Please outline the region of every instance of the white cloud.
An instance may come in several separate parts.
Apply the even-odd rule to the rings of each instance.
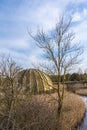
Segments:
[[[60,10],[57,8],[51,5],[52,6],[47,5],[44,7],[45,6],[38,8],[38,10],[36,12],[35,19],[37,19],[39,20],[35,22],[38,22],[40,27],[42,27],[47,30],[52,29],[52,27],[54,27],[56,20],[58,17],[60,13]]]
[[[10,36],[12,32],[13,33],[13,37],[9,36],[9,38],[4,38],[0,39],[0,53],[3,52],[8,53],[8,52],[12,54],[13,57],[25,67],[31,66],[30,65],[30,63],[35,62],[42,59],[38,56],[42,53],[42,51],[31,44],[32,41],[31,40],[28,36],[27,29],[27,25],[30,30],[30,27],[32,31],[36,31],[38,27],[39,28],[42,28],[47,31],[55,26],[55,24],[58,20],[59,18],[59,14],[61,14],[67,7],[73,3],[79,5],[77,4],[85,3],[87,0],[53,0],[42,0],[44,1],[36,0],[28,1],[30,0],[24,0],[24,3],[21,3],[19,7],[14,11],[16,12],[7,15],[7,18],[5,14],[0,12],[0,16],[2,20],[7,21],[7,23],[11,22],[11,27],[10,25],[7,29],[6,27],[9,26],[6,24],[7,26],[3,26],[2,29],[7,31],[4,33],[9,33],[9,29],[10,30],[10,34],[9,34]],[[81,44],[86,44],[87,38],[87,10],[85,7],[82,12],[77,9],[76,10],[73,16],[73,22],[78,22],[80,23],[73,28],[76,33],[76,42],[80,41],[83,43]],[[12,26],[12,23],[15,23],[15,25],[13,24]],[[0,34],[2,31],[1,29]],[[71,9],[67,10],[70,11],[70,10]],[[26,52],[24,51],[27,50]]]
[[[82,21],[87,20],[87,8],[84,8],[83,11],[76,11],[73,15],[73,22],[78,22]]]
[[[1,39],[0,41],[1,45],[0,46],[5,48],[18,49],[25,49],[29,48],[29,44],[25,41],[27,40],[21,39]]]
[[[85,58],[85,57],[87,54],[86,50],[87,48],[87,10],[85,7],[82,12],[77,12],[73,15],[75,16],[79,16],[78,17],[74,17],[73,21],[75,22],[75,21],[79,23],[74,26],[73,25],[73,29],[76,34],[76,36],[74,42],[75,42],[79,43],[80,41],[80,44],[84,46],[84,52],[83,57],[84,61],[83,62],[85,67],[86,67],[87,61]],[[74,19],[77,18],[76,20]]]
[[[74,3],[83,3],[87,2],[87,0],[73,0]]]
[[[37,47],[33,44],[25,44],[25,42],[21,43],[18,44],[20,45],[16,44],[11,44],[13,43],[7,44],[6,45],[6,41],[3,45],[3,46],[0,47],[0,55],[5,54],[5,55],[9,55],[10,54],[13,59],[20,65],[24,68],[31,68],[32,67],[32,63],[35,63],[40,62],[41,58],[37,57],[40,56],[42,54],[42,50]],[[16,41],[12,42],[14,43]]]
[[[81,21],[82,18],[81,17],[79,12],[76,12],[73,16],[73,22],[76,22]]]

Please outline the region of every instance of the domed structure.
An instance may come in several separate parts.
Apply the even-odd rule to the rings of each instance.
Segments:
[[[52,90],[53,89],[53,85],[51,80],[46,74],[39,70],[35,69],[28,69],[30,70],[25,70],[21,71],[18,75],[18,84],[24,88],[26,90],[32,93],[40,93],[46,91]]]

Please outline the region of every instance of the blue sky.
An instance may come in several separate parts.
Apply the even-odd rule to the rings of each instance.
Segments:
[[[27,28],[33,31],[34,33],[38,28],[42,28],[47,31],[48,31],[54,27],[56,22],[57,22],[58,17],[64,12],[66,11],[68,15],[72,14],[73,16],[73,29],[76,34],[75,42],[80,42],[84,47],[83,61],[81,65],[78,66],[85,69],[86,67],[87,69],[87,62],[86,58],[87,54],[87,10],[87,0],[42,0],[44,1],[38,0],[0,0],[0,54],[4,53],[7,55],[9,52],[15,60],[23,67],[26,68],[30,68],[32,62],[38,62],[41,60],[42,60],[40,56],[41,54],[41,50],[34,45],[32,39],[29,37]]]

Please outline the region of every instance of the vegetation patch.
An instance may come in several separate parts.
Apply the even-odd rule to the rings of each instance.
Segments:
[[[63,118],[62,122],[63,120],[63,125],[62,125],[64,130],[69,130],[71,129],[69,128],[74,129],[76,125],[77,127],[79,123],[80,123],[84,116],[85,112],[85,105],[81,98],[78,96],[77,95],[68,93],[68,94],[64,100],[63,109]]]
[[[15,130],[20,130],[22,129],[33,130],[31,129],[36,130],[73,130],[74,127],[78,125],[81,121],[84,115],[85,111],[85,106],[82,100],[80,97],[71,93],[65,92],[65,97],[63,103],[62,111],[61,113],[60,120],[58,120],[57,113],[58,104],[56,100],[57,98],[57,93],[54,93],[50,95],[46,94],[40,95],[35,95],[30,98],[25,98],[22,100],[17,103],[19,104],[16,104],[16,108],[18,108],[14,111],[16,112],[14,116],[15,116],[15,125],[14,123]]]
[[[76,89],[76,94],[82,95],[83,96],[87,96],[87,89],[78,89],[77,91]]]

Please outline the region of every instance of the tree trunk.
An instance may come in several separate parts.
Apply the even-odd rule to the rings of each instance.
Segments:
[[[6,126],[6,130],[9,130],[9,127],[12,116],[13,105],[13,101],[12,101],[9,112],[8,118]]]
[[[62,99],[58,99],[58,110],[57,111],[58,115],[60,115],[62,110]]]
[[[58,126],[58,130],[62,130],[62,99],[59,99],[58,102],[58,107],[57,114]]]

